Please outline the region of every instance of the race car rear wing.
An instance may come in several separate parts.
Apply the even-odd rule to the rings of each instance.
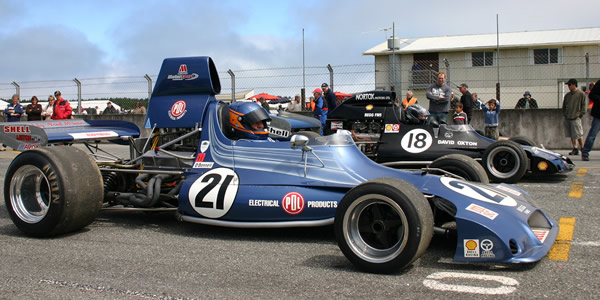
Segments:
[[[52,144],[80,142],[98,140],[107,140],[118,141],[132,137],[139,137],[140,131],[138,127],[133,123],[124,121],[106,120],[91,120],[76,119],[72,120],[57,120],[20,122],[0,123],[0,142],[16,150],[28,150]]]

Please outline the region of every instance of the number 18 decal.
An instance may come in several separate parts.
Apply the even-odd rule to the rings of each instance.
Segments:
[[[208,218],[219,218],[225,215],[231,208],[238,191],[239,183],[239,179],[237,175],[233,170],[225,168],[216,168],[205,173],[192,184],[189,191],[188,196],[191,206],[201,215]]]
[[[403,136],[401,143],[402,148],[406,151],[412,153],[420,153],[426,151],[432,144],[433,140],[431,134],[427,131],[423,129],[413,129]]]

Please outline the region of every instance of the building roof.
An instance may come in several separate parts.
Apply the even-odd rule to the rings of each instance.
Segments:
[[[559,30],[531,31],[504,33],[499,33],[499,46],[504,49],[509,48],[538,47],[549,46],[595,44],[600,44],[600,27],[594,28],[567,29]],[[464,50],[469,49],[495,49],[497,44],[497,36],[495,32],[491,34],[459,35],[455,36],[430,37],[407,39],[399,38],[400,44],[399,48],[395,49],[395,53],[401,54],[431,52],[447,52]],[[386,41],[364,52],[363,55],[388,55],[392,53],[392,50],[388,48],[388,42]]]

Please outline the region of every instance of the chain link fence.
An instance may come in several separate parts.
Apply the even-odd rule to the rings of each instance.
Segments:
[[[499,95],[505,109],[513,108],[525,91],[530,91],[540,108],[560,108],[562,104],[562,97],[568,90],[564,83],[570,78],[576,78],[579,82],[579,87],[584,89],[587,84],[600,79],[600,60],[599,55],[563,56],[558,59],[549,58],[548,63],[533,62],[528,55],[514,55],[505,58],[485,57],[466,58],[464,53],[446,58],[441,53],[439,59],[415,61],[412,56],[376,56],[373,64],[358,64],[254,69],[242,70],[228,70],[219,72],[222,88],[220,100],[244,99],[256,94],[263,93],[292,99],[297,94],[303,95],[307,98],[312,95],[312,91],[327,82],[336,92],[353,93],[377,89],[396,90],[399,97],[403,97],[407,90],[412,90],[426,107],[425,90],[428,85],[435,82],[439,70],[447,73],[448,83],[458,97],[461,97],[456,86],[464,82],[468,84],[471,93],[477,93],[480,99],[485,100],[498,97],[497,83],[499,82]],[[111,100],[126,110],[132,109],[138,100],[147,105],[157,75],[115,77],[0,83],[0,99],[8,102],[13,94],[18,93],[25,104],[36,94],[42,103],[56,90],[60,90],[64,98],[72,102],[95,100]]]

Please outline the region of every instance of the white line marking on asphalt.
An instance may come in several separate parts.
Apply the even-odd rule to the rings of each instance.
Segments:
[[[583,246],[589,246],[596,247],[600,247],[600,242],[588,241],[584,242],[572,242],[572,245]]]
[[[435,290],[448,291],[476,294],[491,295],[509,294],[515,291],[519,284],[517,280],[508,277],[500,276],[485,275],[453,272],[437,272],[428,276],[422,283],[427,287]],[[464,282],[465,280],[478,281],[494,281],[500,283],[502,286],[494,287],[485,287],[465,285],[441,283],[442,279],[454,280],[458,279]]]

